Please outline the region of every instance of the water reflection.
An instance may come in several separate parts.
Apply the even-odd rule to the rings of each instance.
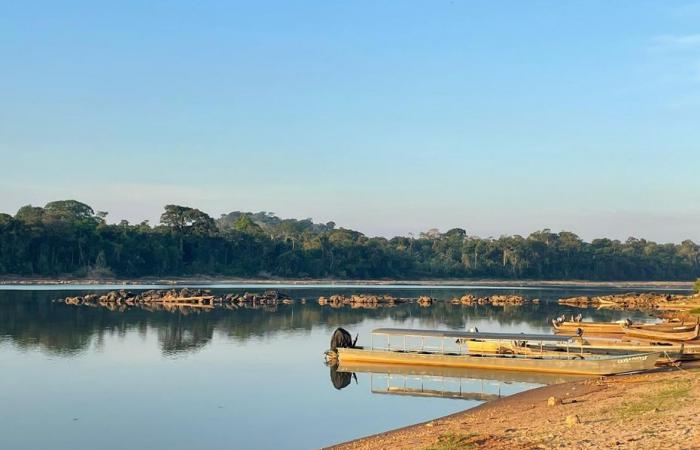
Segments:
[[[90,306],[76,306],[55,302],[57,296],[71,295],[71,292],[31,291],[0,291],[0,339],[9,341],[20,348],[29,349],[37,347],[54,355],[74,356],[97,344],[109,335],[123,336],[132,331],[144,335],[151,332],[156,334],[162,353],[171,356],[197,351],[208,345],[218,332],[233,341],[245,341],[255,337],[270,336],[291,331],[309,331],[319,326],[330,328],[342,325],[355,334],[352,327],[368,320],[390,320],[399,325],[419,320],[423,328],[463,329],[477,325],[480,330],[549,331],[549,319],[562,314],[572,314],[574,308],[556,304],[553,300],[568,292],[547,291],[549,301],[521,306],[455,305],[448,302],[437,302],[426,308],[410,303],[402,304],[389,308],[362,309],[321,306],[310,300],[304,303],[282,304],[274,308],[198,309],[169,310],[156,307],[122,307],[115,309]],[[616,320],[622,317],[644,317],[643,313],[585,310],[583,316],[597,320]],[[296,297],[318,298],[320,292],[297,292]],[[455,294],[449,291],[440,291],[442,298],[446,299]],[[528,295],[543,297],[542,292],[534,291]]]
[[[337,363],[334,368],[337,374],[364,373],[372,375],[371,379],[377,378],[386,381],[386,387],[381,386],[375,387],[372,383],[372,392],[387,394],[394,393],[400,395],[412,394],[418,396],[431,396],[486,401],[495,399],[492,395],[501,396],[510,389],[501,389],[506,385],[524,384],[534,386],[557,384],[570,381],[580,380],[584,377],[574,375],[478,369],[468,369],[449,367],[427,366],[404,364],[386,364],[353,362]],[[438,381],[444,385],[455,382],[460,388],[457,392],[447,389],[438,390],[426,388],[429,382]],[[485,393],[485,386],[490,383],[498,387],[498,393]],[[478,391],[469,392],[462,387],[473,387],[475,381],[480,387]],[[421,389],[417,389],[408,385],[409,381],[421,383]],[[403,387],[391,384],[397,380],[403,383]],[[332,366],[331,374],[332,378],[334,374]],[[479,400],[478,396],[485,396]]]
[[[345,388],[350,385],[354,377],[354,379],[357,384],[357,377],[354,372],[345,370],[339,371],[337,364],[329,364],[330,372],[330,377],[332,385],[335,389],[340,390]]]
[[[369,374],[369,387],[372,394],[426,398],[426,397],[484,402],[496,400],[502,397],[544,385],[555,384],[582,379],[584,377],[553,374],[482,370],[409,365],[391,365],[367,363],[346,362],[331,366],[330,372],[332,385],[338,390],[350,386],[352,377],[357,381],[356,373]]]

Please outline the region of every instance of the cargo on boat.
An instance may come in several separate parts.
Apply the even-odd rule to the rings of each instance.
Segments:
[[[571,349],[567,346],[564,351],[550,352],[545,349],[545,343],[562,343],[571,342],[571,337],[539,334],[461,332],[452,331],[379,328],[372,331],[372,341],[370,347],[337,347],[336,356],[340,364],[356,363],[403,364],[463,368],[585,375],[604,375],[647,370],[653,368],[659,356],[659,352],[634,353],[619,355],[599,355],[587,354],[582,351],[576,351],[579,347],[572,343]],[[514,354],[492,353],[482,351],[470,352],[469,341],[475,342],[486,341],[509,342],[524,348],[526,342],[536,349],[538,342],[541,352],[532,351],[527,354]],[[377,338],[386,342],[385,346],[374,345]],[[401,340],[401,343],[392,342],[392,338]]]

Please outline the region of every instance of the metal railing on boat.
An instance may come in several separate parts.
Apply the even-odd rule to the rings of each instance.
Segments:
[[[535,342],[539,343],[540,352],[544,354],[544,342],[566,344],[566,354],[570,355],[570,344],[576,345],[578,351],[583,355],[583,346],[574,344],[571,336],[566,336],[546,334],[505,333],[483,332],[470,332],[443,330],[430,330],[387,328],[378,328],[371,331],[371,350],[378,350],[446,354],[470,354],[468,347],[470,341],[523,342],[531,343]],[[386,336],[386,347],[378,347],[375,342],[375,336]],[[392,346],[391,337],[402,337],[402,344]],[[426,345],[426,339],[439,340],[439,346],[432,346]],[[409,339],[420,339],[420,345],[410,346]],[[446,339],[451,340],[446,347]]]

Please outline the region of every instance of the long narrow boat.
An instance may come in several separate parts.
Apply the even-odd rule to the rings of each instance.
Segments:
[[[568,348],[575,347],[581,351],[586,353],[601,354],[621,354],[633,352],[656,352],[661,354],[657,361],[657,365],[662,365],[682,361],[689,361],[700,360],[700,343],[696,342],[655,342],[633,339],[624,339],[604,337],[584,337],[574,339],[573,343],[552,343],[544,345],[546,350],[555,351],[564,351]],[[536,345],[534,351],[540,351]]]
[[[656,352],[619,355],[586,355],[568,351],[553,355],[471,354],[460,345],[456,350],[446,349],[457,341],[474,340],[501,341],[539,342],[542,349],[545,342],[566,342],[571,339],[565,336],[516,334],[510,333],[480,333],[406,329],[380,328],[372,331],[372,344],[370,348],[358,347],[337,349],[337,357],[340,363],[355,362],[391,364],[403,364],[499,370],[586,375],[606,375],[647,370],[653,368],[659,356]],[[387,340],[387,346],[378,348],[374,344],[375,336],[384,336]],[[403,337],[403,345],[391,347],[391,337]],[[425,346],[426,339],[439,341],[440,346],[432,348]],[[420,347],[408,345],[408,338],[420,340]]]
[[[558,332],[570,332],[574,333],[580,328],[584,333],[622,333],[622,323],[612,322],[614,323],[602,322],[577,322],[573,321],[557,322],[556,320],[552,320],[552,327]]]
[[[579,328],[585,333],[623,334],[626,329],[657,331],[671,333],[680,333],[694,330],[695,324],[666,323],[650,324],[641,324],[639,323],[627,325],[623,322],[578,322],[572,321],[558,322],[553,319],[552,326],[558,332],[575,334]]]
[[[626,336],[641,338],[656,341],[690,341],[698,338],[700,334],[700,324],[697,324],[692,331],[680,332],[668,332],[651,330],[630,328],[625,328],[624,332]]]

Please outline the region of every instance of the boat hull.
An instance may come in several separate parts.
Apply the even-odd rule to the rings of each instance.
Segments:
[[[620,323],[610,322],[612,323],[600,322],[566,322],[558,323],[554,320],[552,324],[556,331],[563,334],[576,334],[579,328],[586,334],[592,333],[601,334],[619,334],[626,333],[630,330],[639,331],[642,333],[649,332],[658,332],[672,334],[679,333],[692,332],[695,328],[695,324],[691,325],[672,323],[646,324],[634,324],[628,327]]]
[[[606,339],[587,338],[583,344],[568,345],[569,349],[579,352],[602,354],[627,354],[632,352],[649,353],[661,353],[657,361],[657,365],[667,364],[670,362],[700,360],[700,345],[685,345],[678,343],[664,345],[639,342],[640,341],[627,341]],[[544,347],[550,350],[557,349],[564,352],[568,346],[557,344],[551,344]],[[533,346],[536,351],[538,347]]]
[[[533,358],[507,355],[491,356],[458,355],[435,353],[403,352],[357,348],[338,348],[338,357],[341,363],[348,362],[357,362],[391,364],[405,364],[479,369],[555,373],[579,375],[608,375],[620,373],[641,371],[653,368],[658,358],[658,353],[648,353],[586,359],[577,359]]]
[[[685,332],[670,332],[654,331],[639,329],[625,329],[624,331],[626,336],[648,339],[648,340],[667,341],[688,341],[697,339],[700,334],[700,325],[696,325],[693,331]]]

